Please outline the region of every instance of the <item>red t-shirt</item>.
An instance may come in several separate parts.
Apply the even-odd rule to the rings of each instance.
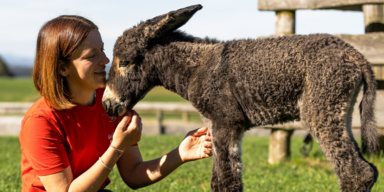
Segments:
[[[89,169],[108,148],[119,120],[115,121],[111,120],[102,107],[101,100],[104,90],[99,88],[96,92],[96,102],[93,106],[89,107],[79,105],[67,110],[52,110],[49,104],[42,98],[32,105],[25,115],[23,119],[19,136],[22,154],[21,164],[22,182],[22,191],[46,191],[39,177],[55,173],[63,170],[70,165],[74,179]],[[103,186],[110,182],[108,177]]]

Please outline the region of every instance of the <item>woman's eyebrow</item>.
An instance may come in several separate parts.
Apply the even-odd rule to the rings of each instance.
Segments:
[[[89,49],[84,49],[82,55],[82,56],[86,56],[86,55],[96,51],[100,49],[101,48],[87,48]],[[102,42],[101,47],[102,48],[104,48],[104,42]]]

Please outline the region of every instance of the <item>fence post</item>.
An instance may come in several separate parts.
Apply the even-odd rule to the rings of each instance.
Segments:
[[[365,31],[366,33],[375,32],[383,32],[384,30],[384,4],[367,4],[363,5],[364,18],[365,22]]]
[[[275,33],[275,35],[279,36],[286,35],[294,35],[295,33],[295,11],[276,11]]]
[[[182,114],[182,119],[184,123],[188,123],[190,119],[189,114],[189,112],[185,111],[183,111]]]
[[[269,154],[268,163],[272,164],[277,163],[284,161],[290,157],[290,143],[291,137],[294,131],[292,128],[292,130],[288,130],[272,128],[271,132],[269,148]]]
[[[157,126],[160,134],[165,134],[166,132],[165,128],[162,123],[163,117],[163,111],[160,109],[158,109],[157,112],[157,117],[156,115],[157,121]]]

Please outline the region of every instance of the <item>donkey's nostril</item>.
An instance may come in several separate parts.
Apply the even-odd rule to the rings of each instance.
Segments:
[[[107,113],[110,106],[110,100],[104,100],[106,101],[102,102],[103,108],[104,108]]]
[[[122,116],[125,112],[125,109],[123,105],[120,105],[118,108],[118,116]]]

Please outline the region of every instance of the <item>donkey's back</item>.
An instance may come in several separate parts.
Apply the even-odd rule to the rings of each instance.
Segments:
[[[204,78],[212,78],[215,83],[206,82],[211,84],[205,89],[229,89],[230,95],[223,95],[224,90],[215,93],[219,94],[213,97],[234,96],[252,125],[260,125],[281,123],[300,119],[300,104],[304,90],[311,94],[320,95],[335,91],[334,97],[349,96],[357,86],[361,84],[362,76],[361,65],[368,65],[360,53],[338,38],[327,34],[308,35],[255,40],[240,40],[221,43],[222,49],[220,53],[211,49],[206,49],[212,57],[220,57],[216,59],[207,59],[205,64],[200,67],[207,69]],[[313,89],[315,84],[324,84],[321,89]],[[194,87],[198,90],[202,87]],[[229,84],[228,87],[222,84]],[[356,57],[354,61],[350,59]]]

